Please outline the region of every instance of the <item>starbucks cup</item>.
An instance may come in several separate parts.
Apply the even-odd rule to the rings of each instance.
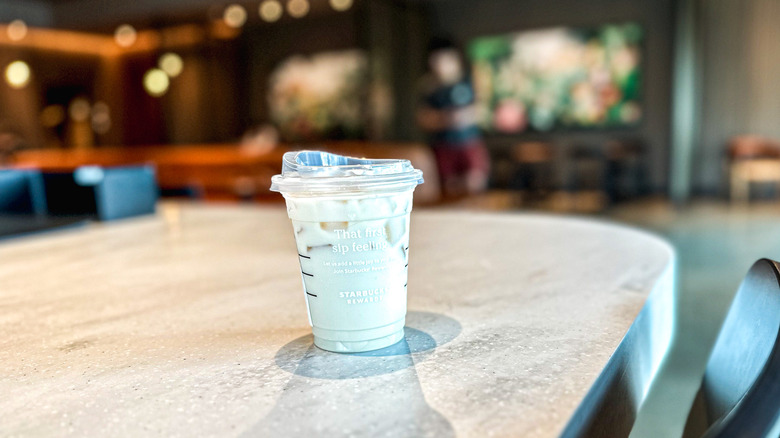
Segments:
[[[316,346],[325,350],[348,353],[375,350],[394,344],[403,338],[406,309],[407,274],[409,250],[409,223],[414,188],[423,181],[421,171],[413,168],[408,160],[360,159],[316,151],[301,151],[284,153],[282,173],[272,178],[271,190],[281,192],[286,201],[288,215],[293,225],[307,308]]]

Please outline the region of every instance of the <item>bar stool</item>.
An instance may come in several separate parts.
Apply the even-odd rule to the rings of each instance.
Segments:
[[[514,173],[511,184],[512,188],[525,191],[533,198],[537,199],[545,196],[554,189],[554,170],[555,152],[553,147],[550,143],[542,142],[522,142],[513,146],[510,154],[514,167]]]
[[[773,183],[776,187],[780,187],[780,142],[756,136],[738,136],[730,140],[726,153],[727,159],[726,165],[729,174],[731,202],[749,203],[752,183]]]
[[[606,184],[607,178],[606,173],[607,165],[605,156],[601,147],[588,144],[576,144],[569,150],[570,167],[568,188],[572,195],[574,202],[575,210],[583,212],[594,212],[601,211],[608,204]]]
[[[645,146],[641,140],[614,140],[606,143],[606,189],[610,201],[617,202],[632,199],[644,194],[647,186],[647,172],[644,164],[645,152]]]

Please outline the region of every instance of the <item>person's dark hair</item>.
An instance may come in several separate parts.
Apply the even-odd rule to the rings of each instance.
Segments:
[[[452,49],[460,52],[460,48],[451,38],[443,36],[438,36],[431,38],[428,45],[426,54],[429,58],[431,54],[432,54],[438,51]]]

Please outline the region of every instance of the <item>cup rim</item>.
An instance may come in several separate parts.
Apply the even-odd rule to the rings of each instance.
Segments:
[[[374,159],[358,158],[319,151],[304,150],[284,153],[281,173],[272,177],[271,191],[286,193],[319,195],[370,192],[393,192],[409,190],[424,182],[421,170],[414,168],[409,160],[401,159]]]

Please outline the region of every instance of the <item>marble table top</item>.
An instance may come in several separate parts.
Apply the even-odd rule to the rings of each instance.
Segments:
[[[165,204],[156,216],[108,223],[0,242],[0,394],[0,435],[8,436],[354,436],[358,437],[433,436],[439,437],[554,436],[560,432],[651,293],[670,293],[674,253],[664,241],[631,228],[579,219],[527,214],[485,214],[418,210],[412,216],[406,340],[378,352],[347,355],[325,352],[312,346],[292,231],[284,209],[274,207]]]

